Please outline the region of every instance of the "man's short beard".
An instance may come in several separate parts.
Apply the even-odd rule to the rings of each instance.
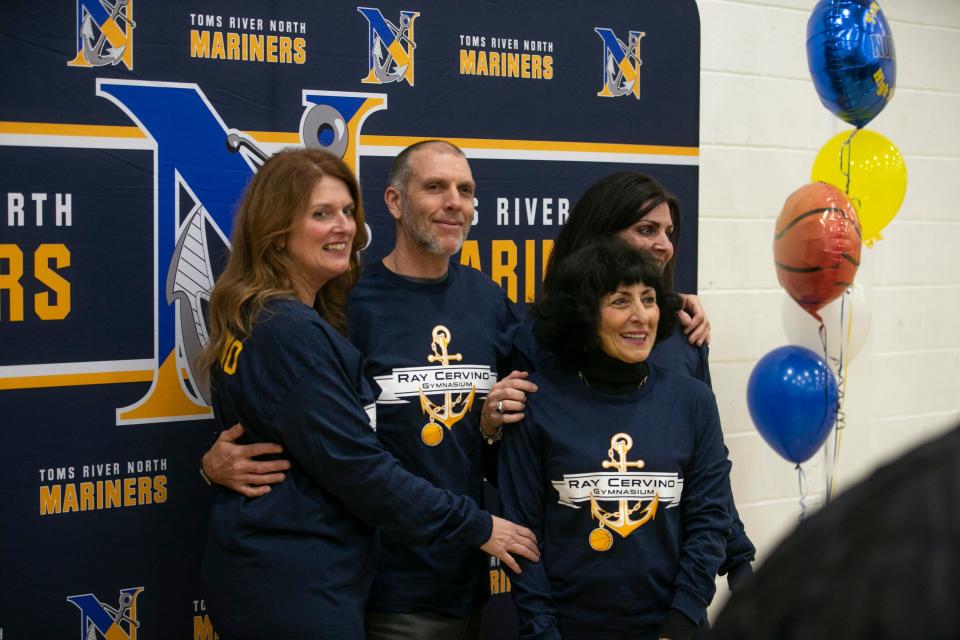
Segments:
[[[401,193],[401,209],[400,224],[406,234],[418,248],[436,256],[449,257],[460,251],[470,229],[468,225],[456,246],[452,251],[448,251],[435,236],[429,232],[429,221],[424,225],[419,225],[425,218],[419,217],[414,221],[415,216],[411,214],[410,207],[405,195]]]

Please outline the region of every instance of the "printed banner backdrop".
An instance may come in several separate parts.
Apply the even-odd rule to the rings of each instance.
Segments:
[[[694,0],[651,0],[491,2],[381,1],[368,5],[244,0],[62,0],[6,2],[0,33],[2,64],[0,119],[0,364],[0,413],[7,444],[0,455],[0,638],[214,639],[198,577],[210,492],[196,470],[214,435],[211,413],[188,362],[205,341],[204,305],[228,249],[232,216],[245,184],[267,156],[290,144],[324,148],[341,155],[360,177],[373,240],[364,257],[375,260],[390,250],[394,230],[381,199],[389,165],[396,152],[417,139],[446,137],[466,150],[478,185],[476,220],[459,260],[487,273],[522,305],[533,302],[552,243],[577,198],[589,184],[607,173],[627,169],[651,173],[679,197],[684,213],[677,289],[695,292],[698,200],[699,18]],[[506,598],[507,576],[491,567],[494,602]]]

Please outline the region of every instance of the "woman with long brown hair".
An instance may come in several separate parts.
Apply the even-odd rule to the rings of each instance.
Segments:
[[[360,192],[353,174],[338,158],[314,149],[282,151],[267,161],[250,183],[236,216],[231,256],[210,300],[210,341],[200,360],[209,374],[215,418],[221,429],[240,422],[245,426],[245,443],[278,442],[291,462],[287,480],[254,500],[218,486],[210,518],[203,572],[207,600],[218,633],[227,640],[254,638],[363,638],[363,608],[375,564],[375,526],[411,543],[468,543],[507,560],[509,551],[537,559],[536,545],[529,531],[481,511],[471,500],[442,491],[403,470],[375,439],[371,392],[363,376],[361,354],[344,338],[344,299],[359,274],[357,253],[365,241]]]

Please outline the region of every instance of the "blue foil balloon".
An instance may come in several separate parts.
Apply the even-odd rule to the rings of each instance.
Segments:
[[[808,349],[796,346],[784,346],[770,352],[759,361],[751,374],[747,389],[748,405],[751,417],[764,440],[781,456],[791,462],[798,464],[808,460],[824,443],[836,419],[837,412],[838,390],[833,374],[820,356]]]
[[[880,113],[893,96],[896,83],[896,59],[892,33],[885,17],[877,2],[868,0],[820,0],[814,8],[807,25],[807,53],[809,69],[817,92],[823,105],[842,120],[859,128],[864,126]]]

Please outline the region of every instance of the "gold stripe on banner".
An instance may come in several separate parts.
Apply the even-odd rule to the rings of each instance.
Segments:
[[[62,387],[141,382],[152,382],[154,375],[154,371],[150,370],[129,371],[51,375],[0,378],[0,390]]]
[[[76,362],[0,366],[0,390],[60,387],[139,382],[152,382],[154,375],[154,361],[150,359]]]
[[[465,149],[517,150],[522,151],[546,151],[651,155],[699,156],[699,147],[693,147],[583,142],[491,139],[455,138],[443,138],[443,139]],[[428,137],[374,135],[360,135],[361,145],[370,146],[395,147],[401,149],[418,142],[433,138]]]
[[[147,139],[140,129],[135,126],[120,126],[68,124],[21,122],[0,121],[0,134],[62,136],[70,136]]]
[[[641,156],[669,156],[681,158],[698,158],[699,147],[564,141],[457,138],[443,138],[466,150],[539,152],[543,153],[598,154]],[[117,126],[0,121],[0,135],[39,136],[66,136],[96,138],[118,138],[146,140],[146,136],[137,126]],[[360,135],[360,144],[365,147],[376,147],[400,150],[412,144],[434,138],[426,136]],[[301,141],[297,132],[246,131],[247,135],[264,144],[299,145]]]
[[[631,144],[555,141],[456,138],[442,138],[464,149],[515,150],[520,151],[565,152],[681,156],[695,157],[699,156],[699,147],[691,147],[656,145],[635,145]],[[415,143],[436,138],[428,136],[361,135],[360,144],[366,147],[388,147],[400,150]],[[277,144],[300,144],[299,134],[293,133],[258,131],[245,132],[258,142]]]
[[[301,139],[299,133],[283,132],[253,131],[244,132],[258,142],[271,144],[300,145]]]

